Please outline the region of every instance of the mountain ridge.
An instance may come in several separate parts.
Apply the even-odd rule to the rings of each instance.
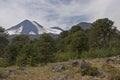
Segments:
[[[58,35],[59,34],[63,31],[65,31],[59,27],[56,27],[58,26],[47,28],[49,27],[45,27],[41,25],[35,21],[31,21],[26,19],[27,20],[24,20],[16,25],[11,27],[6,30],[8,32],[10,40],[11,39],[15,37],[15,36],[22,35],[27,35],[31,38],[38,38],[41,34],[46,33],[47,33],[54,38],[56,38]],[[81,22],[75,25],[78,25],[85,30],[89,29],[92,25],[93,24],[85,22]]]
[[[31,21],[26,19],[26,20],[23,21],[16,25],[11,27],[8,29],[7,28],[7,32],[11,35],[16,35],[14,34],[19,35],[17,34],[31,35],[31,34],[34,35],[39,35],[45,33],[49,33],[58,34],[64,30],[58,27],[49,27],[51,28],[44,27],[35,21]]]
[[[86,30],[91,28],[89,27],[92,27],[92,23],[85,22],[81,22],[76,25],[79,25],[82,29]]]

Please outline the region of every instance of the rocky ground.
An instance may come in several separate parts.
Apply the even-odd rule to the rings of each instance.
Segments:
[[[82,60],[84,59],[78,60],[71,60],[66,62],[50,63],[45,66],[32,67],[26,66],[22,66],[18,67],[14,66],[4,68],[0,68],[0,80],[120,80],[120,56],[113,56],[115,57],[103,58],[94,59],[90,59]]]

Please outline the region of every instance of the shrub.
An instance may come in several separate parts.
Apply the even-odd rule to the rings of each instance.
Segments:
[[[87,52],[83,52],[81,55],[81,58],[95,58],[108,57],[112,56],[119,55],[119,50],[115,49],[92,49]]]
[[[73,72],[73,74],[80,73],[81,72],[81,68],[77,67],[76,67]]]
[[[0,59],[0,67],[7,67],[9,64],[6,59],[2,59],[4,58]]]
[[[59,53],[56,53],[55,56],[55,60],[58,61],[62,62],[63,61],[67,61],[73,59],[77,59],[77,57],[76,53],[66,52],[61,53],[63,52]]]
[[[90,67],[82,69],[81,68],[81,72],[82,76],[86,75],[91,76],[98,76],[99,72],[97,68],[95,67]]]

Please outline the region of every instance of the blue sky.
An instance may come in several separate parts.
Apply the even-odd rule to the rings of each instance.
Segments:
[[[0,0],[0,25],[4,27],[4,28],[8,28],[17,24],[22,21],[26,19],[28,19],[32,21],[36,21],[42,25],[46,27],[49,27],[58,26],[65,29],[68,28],[72,27],[71,26],[80,22],[92,22],[96,20],[97,19],[107,17],[114,21],[115,21],[115,26],[117,26],[119,30],[120,28],[120,4],[119,6],[120,0]]]

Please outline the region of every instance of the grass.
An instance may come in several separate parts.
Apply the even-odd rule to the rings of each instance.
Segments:
[[[81,54],[81,58],[87,58],[85,59],[90,58],[100,58],[109,57],[113,56],[120,55],[120,50],[112,49],[100,49],[92,50],[92,49],[87,52],[84,52]]]
[[[105,59],[103,58],[99,58],[95,59],[89,59],[86,61],[90,62],[92,69],[96,71],[96,67],[98,71],[104,73],[105,77],[95,77],[90,75],[95,71],[88,70],[89,72],[89,74],[87,74],[83,76],[82,77],[82,72],[80,68],[78,67],[72,67],[71,62],[72,61],[60,62],[54,63],[50,63],[44,66],[32,67],[28,66],[24,69],[26,70],[18,70],[18,67],[17,66],[13,66],[4,68],[2,66],[0,69],[0,73],[1,71],[0,76],[3,78],[1,79],[0,77],[0,80],[2,80],[4,78],[6,80],[111,80],[109,79],[114,80],[119,80],[119,73],[120,73],[119,69],[120,65],[119,64],[115,65],[113,64],[109,64],[109,65],[105,63]],[[63,70],[59,72],[52,72],[52,68],[57,65],[61,65],[61,64],[65,66],[66,70]],[[17,72],[14,74],[7,74],[7,77],[5,72],[9,70],[14,70]],[[118,74],[115,74],[115,71],[118,71]],[[107,67],[105,66],[106,64],[107,66]],[[110,79],[107,78],[110,77]],[[111,67],[108,66],[110,65]],[[85,71],[86,73],[86,70]]]
[[[106,73],[107,71],[109,80],[120,80],[120,69],[118,69],[114,66],[108,65],[104,65],[103,68],[105,71]]]

